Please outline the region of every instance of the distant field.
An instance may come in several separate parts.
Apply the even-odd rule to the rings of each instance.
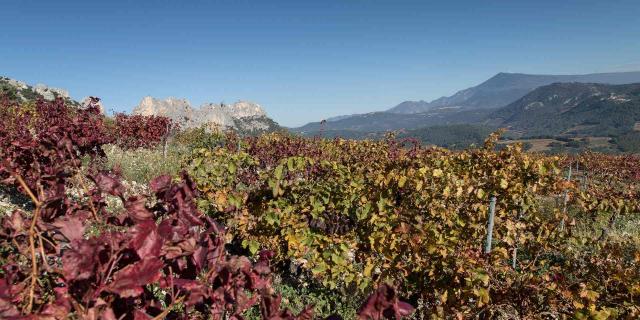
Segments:
[[[528,151],[533,152],[543,152],[551,150],[553,146],[552,144],[557,145],[566,146],[568,142],[555,139],[520,139],[516,140],[500,141],[499,144],[506,144],[521,143],[530,145]],[[581,143],[586,143],[583,147],[591,149],[613,148],[615,147],[611,142],[611,138],[607,137],[586,137],[583,142],[582,138],[572,140]],[[638,124],[635,126],[638,127]]]
[[[591,137],[587,138],[590,146],[593,147],[610,147],[611,145],[611,138],[607,137]]]
[[[527,151],[536,152],[541,152],[546,151],[550,149],[549,145],[553,142],[565,143],[554,139],[521,139],[517,140],[502,141],[498,144],[506,144],[523,143],[523,144],[527,143],[531,144],[531,148]]]

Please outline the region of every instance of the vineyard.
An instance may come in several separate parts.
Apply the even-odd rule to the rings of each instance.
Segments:
[[[17,104],[4,98],[0,107],[0,185],[25,203],[0,212],[0,319],[309,319],[320,318],[401,319],[636,319],[640,317],[640,157],[633,155],[605,155],[590,152],[573,156],[550,156],[524,152],[520,145],[499,146],[500,131],[489,136],[483,145],[459,151],[421,146],[413,139],[353,140],[298,137],[281,133],[247,137],[198,129],[182,130],[166,118],[120,115],[108,118],[92,107],[85,109],[66,106],[63,101]]]

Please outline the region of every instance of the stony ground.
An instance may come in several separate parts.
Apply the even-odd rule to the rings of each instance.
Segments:
[[[0,185],[0,215],[12,212],[16,209],[31,210],[31,204],[29,199],[21,194],[14,188],[9,188],[5,186]]]
[[[17,209],[21,209],[28,212],[34,209],[30,199],[19,192],[14,188],[0,185],[0,216],[10,213]],[[149,190],[147,185],[133,181],[123,181],[123,184],[129,195],[138,194],[149,195]],[[107,198],[108,207],[114,210],[118,209],[119,201],[114,197]],[[77,187],[74,187],[67,189],[69,195],[76,197],[83,192]]]

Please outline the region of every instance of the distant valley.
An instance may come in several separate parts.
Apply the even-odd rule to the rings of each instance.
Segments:
[[[383,136],[385,131],[398,131],[399,136],[412,136],[420,138],[424,143],[463,147],[473,142],[478,144],[482,139],[468,139],[498,128],[508,128],[506,137],[516,139],[545,136],[545,138],[557,137],[563,140],[597,136],[610,138],[614,144],[607,147],[626,151],[630,149],[616,144],[623,140],[635,141],[640,125],[640,107],[639,90],[640,72],[622,72],[581,75],[534,75],[511,73],[500,73],[477,86],[462,90],[449,97],[444,97],[431,101],[406,101],[386,111],[335,117],[325,122],[315,122],[290,130],[308,136],[322,134],[326,136],[339,136],[355,138]]]

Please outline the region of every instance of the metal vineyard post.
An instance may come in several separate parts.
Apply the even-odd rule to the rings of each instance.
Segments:
[[[490,201],[490,209],[488,225],[487,237],[486,242],[485,253],[489,253],[491,252],[492,240],[492,235],[494,224],[496,198],[497,197],[493,196]]]

